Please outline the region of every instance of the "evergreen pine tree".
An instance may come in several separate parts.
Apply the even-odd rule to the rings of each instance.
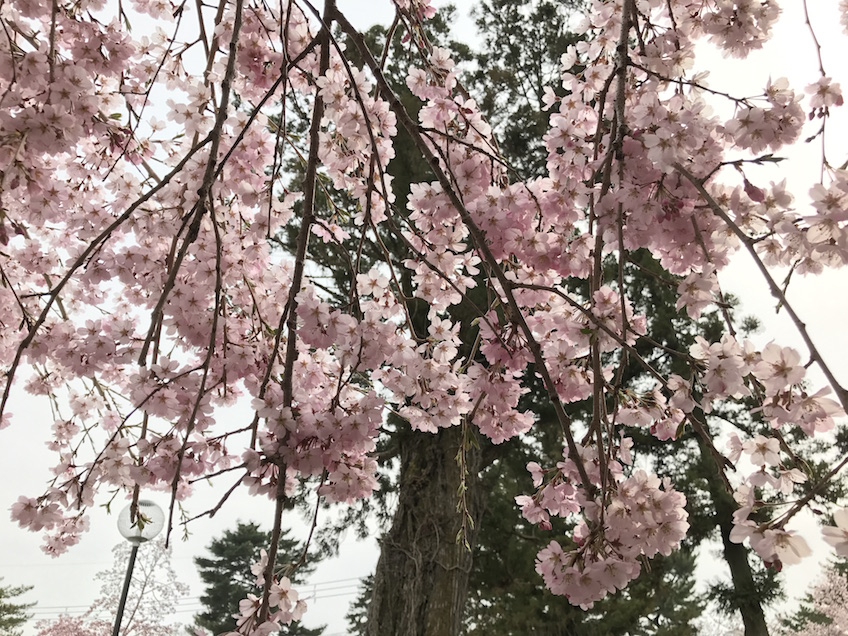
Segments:
[[[692,620],[700,614],[703,602],[692,590],[694,559],[691,549],[651,570],[643,579],[638,595],[624,595],[600,605],[590,617],[547,592],[533,566],[535,553],[551,536],[544,536],[516,515],[514,496],[525,492],[530,482],[525,468],[529,448],[545,447],[555,463],[563,445],[555,427],[535,426],[533,439],[515,440],[497,446],[476,437],[465,446],[458,428],[431,435],[415,432],[397,418],[388,419],[392,435],[378,451],[386,468],[381,493],[399,493],[393,519],[382,513],[390,523],[375,577],[370,578],[348,616],[352,633],[390,635],[413,613],[429,623],[422,633],[496,634],[622,635],[639,623],[639,616],[649,617],[634,635],[693,634]],[[545,129],[548,116],[541,104],[545,86],[557,84],[559,60],[551,55],[577,40],[566,28],[576,4],[536,0],[520,2],[482,2],[477,21],[485,42],[481,54],[448,39],[452,13],[441,10],[429,35],[435,45],[449,48],[457,60],[477,67],[468,91],[480,101],[497,130],[501,152],[515,170],[526,176],[544,171],[546,153],[534,132]],[[389,166],[399,209],[404,209],[409,183],[426,179],[428,166],[407,161],[415,152],[405,153],[403,130],[395,141],[397,157]],[[385,72],[404,103],[414,111],[416,104],[405,89],[406,47],[402,33],[396,33]],[[456,491],[461,479],[466,501],[464,513],[473,522],[461,530],[472,551],[458,558],[452,539],[457,533]],[[524,406],[544,421],[546,404],[541,387],[532,387]],[[402,243],[390,234],[380,238],[398,262],[409,257]],[[373,50],[379,51],[385,41],[385,30],[377,26],[367,34]],[[471,313],[459,332],[469,352],[475,331],[471,326]],[[370,243],[353,239],[350,248],[367,258]],[[456,469],[457,452],[464,452],[467,471],[463,477]],[[437,555],[425,563],[413,562],[409,554]],[[423,522],[433,531],[425,535],[411,531]],[[480,285],[484,297],[472,300],[485,307],[485,286]],[[411,318],[425,320],[426,306]],[[439,594],[441,587],[451,596],[448,603]],[[533,48],[518,46],[533,39]],[[580,405],[571,415],[580,420]],[[526,381],[533,385],[533,373],[527,373]],[[434,503],[449,500],[443,510]],[[438,626],[432,622],[432,614],[439,614]],[[348,297],[344,289],[338,298],[343,302]],[[439,578],[440,567],[450,573]],[[425,322],[416,330],[427,333]]]
[[[468,597],[460,607],[462,633],[475,636],[490,634],[566,634],[570,636],[694,634],[693,620],[701,613],[703,603],[693,590],[694,557],[691,548],[668,560],[659,561],[642,579],[637,593],[624,595],[600,604],[590,616],[546,592],[533,566],[535,553],[550,538],[516,516],[514,497],[525,492],[530,482],[525,468],[531,445],[535,453],[543,446],[555,464],[563,446],[556,427],[535,426],[533,439],[515,440],[497,446],[476,438],[467,450],[466,464],[477,469],[466,474],[463,486],[473,527],[465,530],[473,552],[460,566],[452,568],[450,592],[467,589]],[[436,44],[450,48],[456,58],[477,66],[470,92],[480,100],[497,129],[502,153],[522,175],[543,172],[546,152],[532,132],[544,129],[548,116],[541,103],[545,85],[555,84],[559,73],[558,61],[550,54],[577,40],[566,28],[571,9],[563,3],[535,0],[528,2],[482,2],[477,22],[485,41],[484,51],[475,55],[467,47],[448,40],[450,12],[447,23],[436,22],[432,36]],[[451,482],[444,492],[451,496],[458,486],[458,473],[443,479],[455,465],[457,431],[441,431],[436,435],[422,435],[390,417],[393,434],[379,454],[390,470],[397,470],[387,459],[400,457],[400,474],[396,482],[388,477],[381,493],[401,491],[389,533],[383,538],[383,552],[376,577],[369,578],[348,616],[352,634],[389,634],[403,619],[396,607],[412,594],[403,566],[403,553],[432,554],[437,549],[418,538],[413,546],[406,530],[425,518],[436,536],[452,537],[457,533],[445,518],[458,519],[453,495],[445,516],[434,509],[434,483]],[[396,140],[398,158],[388,166],[401,209],[408,192],[408,183],[423,179],[428,167],[407,163],[402,131]],[[402,33],[397,35],[385,73],[400,88],[399,95],[405,101]],[[524,405],[542,420],[551,418],[541,387],[532,386]],[[436,589],[419,586],[429,598],[419,600],[421,607],[439,605],[447,616]],[[377,51],[386,36],[377,26],[368,35]],[[402,246],[387,236],[383,241],[402,261]],[[372,594],[376,588],[383,610],[374,611]],[[444,632],[430,625],[428,633],[456,633],[448,624]],[[463,340],[473,340],[474,329],[460,330]],[[537,43],[530,51],[517,45],[530,39]],[[387,549],[401,554],[386,560]],[[580,405],[570,415],[580,420]],[[534,385],[532,373],[525,380]]]
[[[211,557],[198,557],[194,560],[206,589],[200,598],[206,609],[195,616],[195,625],[215,635],[233,630],[235,626],[233,612],[241,600],[256,589],[255,576],[251,574],[251,566],[260,560],[262,550],[268,547],[270,540],[270,533],[262,531],[256,523],[239,523],[234,530],[226,530],[222,536],[212,541],[207,548]],[[302,550],[297,541],[289,538],[283,532],[278,545],[277,563],[282,565],[299,560]],[[324,631],[323,627],[314,629],[306,628],[297,622],[280,630],[282,636],[318,636]],[[308,564],[299,568],[292,578],[293,582],[314,569]]]
[[[28,621],[32,616],[26,612],[31,608],[34,607],[35,603],[21,603],[14,600],[33,588],[30,586],[8,586],[0,585],[0,636],[19,636],[23,633],[19,628]]]
[[[629,430],[638,454],[650,455],[662,474],[673,475],[690,502],[691,538],[681,556],[654,566],[644,574],[638,595],[631,592],[599,604],[591,615],[577,612],[545,591],[532,566],[534,553],[552,537],[517,519],[513,496],[526,493],[530,482],[525,466],[531,446],[537,459],[540,446],[555,464],[563,446],[556,427],[543,426],[545,401],[532,389],[523,406],[536,414],[542,425],[534,428],[532,436],[497,446],[456,429],[431,435],[414,432],[400,418],[390,417],[377,455],[384,467],[380,494],[396,493],[394,516],[379,503],[366,502],[323,537],[332,543],[340,528],[354,524],[365,532],[363,511],[377,512],[388,527],[377,572],[352,615],[356,633],[391,634],[404,619],[437,606],[450,634],[457,613],[464,613],[463,628],[467,634],[505,633],[584,634],[690,634],[704,603],[692,590],[695,547],[706,538],[724,537],[732,515],[713,456],[700,447],[698,436],[688,428],[678,433],[687,439],[672,452],[646,431]],[[432,43],[450,49],[454,59],[474,68],[468,92],[482,107],[496,131],[501,154],[520,177],[544,174],[547,153],[539,141],[548,121],[543,98],[546,86],[559,86],[559,59],[554,55],[578,40],[567,28],[581,2],[483,0],[475,13],[484,45],[479,53],[449,39],[450,10],[442,10],[429,26]],[[648,316],[655,339],[668,351],[686,352],[698,334],[719,341],[724,328],[722,311],[713,311],[697,324],[675,309],[676,285],[647,252],[633,252],[620,266],[611,256],[605,264],[611,282],[621,275],[633,293],[636,310]],[[731,569],[732,584],[713,588],[712,595],[728,611],[742,611],[747,624],[765,626],[763,606],[781,594],[774,570],[765,569],[743,546],[724,541],[724,556]],[[330,266],[356,254],[364,263],[386,250],[397,263],[411,257],[398,232],[380,230],[380,245],[367,235],[350,237],[342,249],[315,241],[311,251],[314,261],[336,277],[325,291],[343,306],[350,302],[346,269]],[[396,158],[389,166],[398,211],[404,210],[410,182],[426,180],[430,169],[418,160],[402,130],[395,141]],[[419,106],[404,87],[411,42],[398,30],[386,58],[385,75],[412,114]],[[466,495],[464,514],[472,522],[462,528],[463,537],[473,549],[473,558],[459,554],[443,538],[456,536],[455,492],[459,486]],[[728,419],[742,430],[754,431],[759,425],[744,404],[717,408],[711,417]],[[689,376],[688,363],[670,354],[651,360],[651,364]],[[412,300],[410,317],[417,333],[427,333],[426,305]],[[621,387],[637,392],[642,370],[634,362],[625,372]],[[468,356],[475,332],[469,320],[455,314]],[[366,36],[377,56],[385,45],[386,30],[376,26]],[[570,406],[572,421],[587,421],[586,404]],[[468,294],[479,307],[487,304],[484,285]],[[461,476],[452,458],[463,452],[466,472]],[[414,531],[424,520],[433,531],[425,536]],[[650,360],[653,346],[643,343],[636,348]],[[411,554],[430,555],[423,564],[403,556]],[[507,631],[505,621],[515,616],[514,631]],[[442,587],[450,593],[448,600],[439,597]],[[375,594],[370,613],[365,599]],[[533,387],[533,374],[528,373],[525,382]],[[440,568],[451,573],[438,580]],[[704,429],[711,424],[701,413]],[[732,314],[732,302],[722,310]],[[743,320],[742,328],[756,325]],[[414,597],[406,609],[397,609]],[[692,461],[679,461],[682,453]]]

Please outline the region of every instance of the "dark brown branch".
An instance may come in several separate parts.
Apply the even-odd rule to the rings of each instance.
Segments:
[[[304,199],[301,223],[297,240],[294,269],[289,292],[286,349],[282,382],[283,406],[290,409],[293,402],[293,373],[297,352],[297,298],[303,278],[310,231],[314,216],[316,182],[319,159],[319,132],[324,110],[323,100],[316,89],[312,119],[309,132],[310,146],[304,182]],[[259,625],[266,621],[269,613],[269,599],[274,576],[277,548],[281,534],[282,515],[287,498],[285,493],[286,475],[286,464],[281,461],[277,464],[278,470],[274,523],[268,553],[268,561],[264,575],[264,588],[258,619]],[[330,26],[335,9],[335,0],[325,0],[324,11],[324,24],[316,39],[320,43],[319,74],[325,74],[329,67],[330,45]]]
[[[223,128],[226,121],[232,82],[234,78],[239,36],[242,24],[243,0],[236,0],[232,37],[229,44],[229,52],[225,74],[221,84],[221,97],[214,126],[210,133],[211,143],[208,160],[202,183],[197,192],[198,199],[186,218],[190,220],[189,228],[177,259],[151,316],[151,324],[138,358],[138,365],[144,366],[153,335],[162,316],[164,305],[173,286],[182,260],[189,246],[196,238],[206,211],[207,200],[217,173],[217,156],[223,132]]]

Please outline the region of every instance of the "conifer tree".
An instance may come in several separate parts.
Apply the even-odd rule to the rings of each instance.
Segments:
[[[656,622],[633,634],[693,633],[692,620],[699,615],[703,602],[692,590],[694,559],[691,549],[657,564],[639,585],[639,591],[600,604],[589,616],[548,594],[533,567],[534,556],[543,538],[534,526],[514,519],[515,497],[527,490],[526,462],[543,447],[555,463],[563,443],[553,426],[536,426],[534,437],[495,445],[469,431],[447,429],[430,436],[416,432],[398,418],[388,418],[392,436],[379,453],[386,468],[380,498],[393,491],[398,496],[392,518],[382,512],[387,529],[375,578],[370,576],[349,616],[351,630],[359,635],[388,636],[406,628],[417,634],[567,634],[571,635],[622,634],[633,627],[636,617],[653,615]],[[580,4],[533,0],[521,2],[482,2],[477,13],[477,26],[485,43],[478,53],[450,39],[451,9],[441,9],[428,34],[438,45],[450,48],[458,60],[476,68],[468,92],[478,99],[498,132],[500,150],[516,171],[524,176],[542,173],[546,153],[540,141],[549,119],[542,102],[544,86],[554,83],[560,69],[554,51],[561,51],[578,39],[566,29]],[[410,142],[401,130],[395,142],[398,157],[388,168],[402,210],[411,183],[427,178],[427,165],[415,162]],[[406,47],[398,34],[384,73],[402,86]],[[528,377],[531,390],[522,404],[543,420],[555,418],[545,410],[544,388]],[[403,243],[390,234],[382,238],[398,262],[409,256]],[[656,286],[646,291],[646,304],[674,302]],[[385,30],[374,26],[367,36],[375,51],[385,45]],[[470,351],[474,332],[469,322],[459,332]],[[585,403],[570,409],[571,417],[586,418]],[[392,459],[399,459],[400,473],[395,477]],[[413,531],[423,524],[432,530],[426,534]],[[667,591],[660,604],[655,592],[663,588]],[[457,508],[456,489],[465,497]],[[355,515],[347,515],[342,524],[351,524]]]
[[[209,557],[196,557],[195,562],[201,579],[206,587],[200,599],[206,609],[195,616],[195,625],[215,635],[230,631],[234,628],[233,610],[238,607],[240,601],[256,591],[255,576],[250,569],[260,562],[262,552],[269,544],[270,533],[262,531],[257,524],[239,522],[233,530],[226,530],[220,537],[213,540],[208,547]],[[278,544],[278,562],[282,564],[299,561],[302,552],[299,543],[283,534]],[[318,636],[323,632],[323,628],[312,629],[303,627],[298,621],[284,627],[279,633],[286,636]],[[300,580],[314,568],[310,563],[298,569],[294,581]]]
[[[468,589],[467,603],[461,608],[463,630],[470,634],[499,633],[512,620],[518,634],[536,624],[543,634],[567,624],[567,634],[633,634],[694,633],[694,622],[709,597],[728,613],[740,612],[751,634],[765,633],[765,607],[783,594],[774,569],[764,568],[758,558],[750,559],[747,547],[729,541],[732,514],[727,492],[708,449],[702,448],[694,431],[684,431],[673,449],[637,428],[628,431],[639,454],[652,456],[666,475],[672,475],[692,504],[689,547],[672,559],[655,564],[639,583],[639,593],[633,592],[598,604],[589,615],[562,606],[546,592],[533,566],[533,556],[544,539],[530,523],[517,527],[511,517],[515,497],[526,491],[526,463],[546,447],[554,464],[562,443],[552,426],[537,426],[532,439],[495,446],[484,439],[475,439],[467,450],[477,474],[466,474],[459,487],[464,489],[471,528],[463,527],[474,549],[443,585],[452,590]],[[519,176],[544,174],[547,153],[541,142],[549,117],[544,104],[544,87],[556,85],[560,70],[557,54],[578,40],[567,28],[580,15],[581,2],[485,0],[477,5],[474,15],[483,46],[476,52],[450,40],[451,13],[446,12],[447,22],[432,23],[431,36],[474,69],[468,89],[495,129],[500,151]],[[686,351],[700,335],[714,342],[721,338],[736,301],[728,296],[726,306],[706,313],[696,322],[675,307],[677,284],[646,251],[637,251],[619,266],[639,310],[648,316],[655,339],[669,350]],[[449,457],[461,452],[456,431],[441,431],[435,436],[420,436],[394,420],[394,436],[380,455],[385,458],[401,456],[401,470],[408,474],[394,483],[386,476],[384,490],[396,491],[433,483],[450,468]],[[723,556],[731,571],[731,582],[714,582],[706,598],[695,595],[691,583],[697,544],[709,538],[722,540]],[[402,509],[415,500],[420,509],[398,515],[383,542],[383,552],[410,553],[412,545],[403,543],[404,525],[414,527],[423,517],[447,535],[455,531],[448,517],[438,525],[429,498],[419,495],[409,499],[399,495]],[[410,182],[424,179],[428,167],[405,160],[403,131],[395,142],[401,157],[389,166],[401,210]],[[405,587],[410,577],[400,569],[386,564],[375,585],[398,596],[386,605],[397,608],[397,598],[422,593]],[[741,430],[752,432],[762,425],[750,416],[752,403],[718,405],[711,417],[731,421]],[[387,617],[372,613],[366,621],[363,601],[352,615],[352,627],[364,630],[369,623],[376,634],[386,634]],[[528,377],[532,389],[523,402],[542,421],[556,418],[545,411],[544,389]],[[659,368],[685,375],[687,366],[672,356],[651,361]],[[827,463],[816,459],[816,449],[807,444],[806,465],[815,473],[826,471]],[[574,420],[586,420],[591,404],[572,404],[568,413]],[[392,66],[400,61],[389,57],[385,74],[402,86],[404,76]],[[635,362],[625,372],[625,381],[637,386],[642,370]],[[746,317],[737,320],[745,333],[758,329],[756,318]],[[375,51],[382,47],[383,30],[377,27],[369,35]],[[635,617],[653,612],[657,620],[635,627]],[[834,502],[842,490],[837,481],[823,497]],[[403,260],[403,246],[387,236],[385,244],[401,251],[396,259]],[[456,581],[464,567],[470,572],[469,580],[458,586]],[[615,278],[618,263],[608,258],[609,279]],[[644,607],[657,600],[657,590],[666,590],[655,610]],[[403,66],[403,46],[397,41],[393,49]],[[376,582],[371,579],[362,599],[371,594]],[[647,357],[650,346],[636,345]],[[439,590],[425,587],[435,599]],[[395,609],[390,620],[400,620]],[[512,568],[520,564],[521,577]]]
[[[0,584],[0,634],[3,636],[19,636],[23,633],[19,628],[27,622],[32,616],[27,611],[36,605],[34,603],[22,603],[15,600],[33,588],[30,586],[13,586]],[[2,578],[0,578],[0,583],[2,583]]]

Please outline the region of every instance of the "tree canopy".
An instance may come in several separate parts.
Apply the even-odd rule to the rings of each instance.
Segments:
[[[119,632],[120,636],[176,636],[183,629],[173,621],[179,599],[188,593],[188,586],[179,581],[171,565],[171,553],[161,538],[138,546]],[[113,561],[111,568],[97,573],[95,578],[100,584],[100,593],[88,609],[80,615],[74,616],[64,614],[55,619],[45,619],[37,621],[38,636],[99,636],[112,633],[115,623],[132,547],[129,542],[123,542],[112,547]]]
[[[46,533],[45,550],[58,556],[78,542],[92,505],[150,488],[170,492],[169,534],[199,480],[220,484],[221,502],[196,517],[215,514],[239,487],[276,502],[266,553],[255,566],[259,590],[238,602],[236,633],[265,636],[300,618],[306,609],[280,560],[283,514],[302,494],[342,506],[374,496],[382,441],[399,430],[400,501],[375,574],[369,615],[401,624],[396,633],[454,634],[464,627],[457,607],[468,582],[444,573],[467,570],[483,514],[485,450],[525,442],[525,491],[515,497],[514,523],[533,529],[534,569],[550,592],[584,612],[612,596],[632,594],[646,568],[685,562],[688,541],[718,529],[747,636],[768,633],[760,605],[766,589],[747,548],[772,572],[805,559],[811,549],[793,521],[806,508],[835,514],[824,533],[840,555],[848,549],[848,512],[836,509],[845,435],[834,429],[848,407],[848,394],[831,365],[838,355],[813,338],[788,289],[798,278],[848,263],[848,162],[827,137],[844,99],[820,55],[803,86],[775,76],[738,94],[710,88],[698,48],[708,44],[743,62],[769,39],[781,11],[776,0],[592,0],[571,37],[548,27],[553,14],[532,14],[539,26],[497,41],[501,51],[532,67],[542,40],[553,36],[558,57],[512,76],[491,58],[492,90],[473,100],[474,68],[464,74],[449,49],[430,38],[428,24],[437,14],[429,0],[393,0],[394,21],[381,46],[358,30],[335,2],[228,0],[213,4],[166,0],[5,0],[0,12],[0,324],[0,428],[16,425],[8,398],[23,390],[49,401],[55,417],[48,441],[58,458],[46,491],[18,498],[11,515],[23,528]],[[776,341],[755,345],[719,281],[735,253],[745,253],[799,335],[804,351]],[[816,175],[805,177],[808,196],[789,190],[784,177],[796,168],[781,154],[812,141],[822,144]],[[424,168],[408,175],[403,202],[396,196],[391,165],[402,158]],[[426,559],[403,549],[405,540],[437,527]],[[428,567],[438,583],[419,607],[428,579],[388,575]],[[517,21],[514,4],[493,2],[491,20]],[[827,5],[832,21],[848,25],[848,2]],[[672,297],[655,313],[647,281]],[[647,604],[638,619],[660,622],[657,604]],[[391,593],[400,589],[410,610],[400,617]],[[711,314],[721,328],[700,330],[695,323]],[[507,89],[526,93],[522,105],[503,98]],[[811,40],[819,47],[815,24],[806,16]],[[403,69],[387,64],[402,49]]]

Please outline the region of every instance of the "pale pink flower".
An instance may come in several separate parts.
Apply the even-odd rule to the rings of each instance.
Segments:
[[[842,408],[835,400],[825,397],[831,390],[826,387],[813,394],[802,393],[798,396],[793,394],[792,415],[797,418],[797,422],[804,432],[811,436],[818,432],[825,432],[832,429],[835,424],[833,418],[845,416]]]
[[[774,343],[768,343],[761,353],[761,361],[754,368],[754,374],[762,382],[769,394],[774,394],[786,387],[801,383],[805,375],[805,368],[800,364],[801,356],[795,349],[788,347],[781,347]]]
[[[780,559],[782,563],[789,565],[800,563],[802,559],[812,554],[812,552],[807,542],[793,531],[774,530],[773,540],[775,552]]]
[[[831,78],[824,76],[806,87],[806,93],[811,94],[810,103],[811,109],[825,109],[831,106],[840,106],[844,103],[839,83],[833,83]]]
[[[729,452],[728,459],[733,463],[737,462],[741,455],[743,448],[742,442],[736,433],[731,433],[727,444],[728,452]]]
[[[545,472],[537,462],[529,462],[526,466],[526,468],[531,474],[533,481],[533,485],[538,488],[540,486],[541,486],[544,480]]]
[[[448,49],[439,47],[433,47],[430,56],[430,63],[437,68],[445,71],[449,71],[454,68],[454,63],[450,56],[450,52]]]
[[[693,272],[680,283],[677,290],[679,295],[676,305],[676,309],[686,308],[687,314],[693,319],[699,318],[702,310],[714,302],[713,293],[718,290],[718,283],[712,266],[706,266],[703,272]]]
[[[848,557],[848,508],[843,508],[836,511],[833,516],[836,526],[822,526],[822,533],[825,541],[835,548],[837,555],[841,557]]]
[[[807,475],[795,467],[789,470],[780,470],[776,486],[779,491],[785,495],[790,495],[794,488],[795,484],[805,483],[807,480]]]
[[[752,439],[748,440],[742,444],[743,451],[750,456],[749,458],[752,463],[758,466],[771,465],[778,465],[780,462],[780,442],[775,438],[767,438],[761,435],[757,435]]]
[[[840,18],[840,22],[843,28],[844,33],[848,34],[848,0],[840,0],[839,5]]]
[[[548,512],[541,507],[532,497],[525,495],[520,495],[515,497],[515,501],[521,508],[522,515],[526,520],[535,525],[539,525],[549,523],[550,519]]]

